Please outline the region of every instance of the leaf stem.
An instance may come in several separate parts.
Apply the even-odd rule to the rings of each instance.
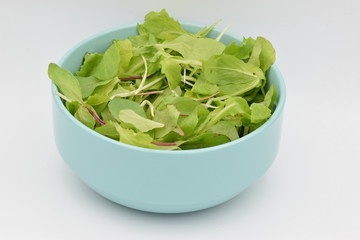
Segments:
[[[88,111],[100,125],[104,125],[107,123],[105,122],[101,119],[100,118],[96,113],[89,108],[85,106],[84,106]]]
[[[118,79],[123,80],[130,80],[141,79],[144,77],[142,76],[135,76],[131,77],[118,77]],[[153,76],[152,75],[149,75],[145,78],[149,78]]]
[[[64,95],[57,91],[54,93],[64,100],[68,102],[72,102],[74,101],[68,98]]]
[[[202,101],[213,97],[219,94],[221,92],[219,91],[209,96],[197,99],[194,100],[198,101]]]
[[[225,33],[230,27],[231,26],[229,23],[229,25],[224,28],[224,29],[219,35],[216,39],[216,41],[220,41],[222,37]]]
[[[135,92],[135,94],[140,93],[138,92],[142,91],[142,89],[145,83],[147,77],[148,69],[147,63],[145,58],[142,54],[141,56],[144,63],[145,69],[144,75],[138,89]]]
[[[140,105],[142,107],[143,107],[147,104],[149,106],[150,112],[152,117],[154,117],[154,108],[153,104],[149,101],[148,100],[144,100]]]
[[[159,146],[175,146],[178,145],[174,142],[150,142],[153,144]]]

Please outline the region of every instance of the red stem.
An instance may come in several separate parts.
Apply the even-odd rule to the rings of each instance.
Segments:
[[[167,142],[169,143],[163,142],[152,142],[152,144],[159,146],[175,146],[178,145],[174,142]]]
[[[96,113],[87,107],[86,108],[89,112],[100,125],[104,125],[107,123],[105,122],[101,119],[99,117]]]
[[[209,96],[197,99],[196,100],[196,101],[200,101],[208,99],[213,97],[220,93],[221,92],[217,92]]]

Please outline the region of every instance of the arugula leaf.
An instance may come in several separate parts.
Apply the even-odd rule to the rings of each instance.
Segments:
[[[142,117],[132,110],[128,109],[124,109],[126,110],[121,110],[118,117],[120,121],[133,125],[134,127],[142,132],[147,132],[153,129],[158,128],[163,128],[165,125],[161,123],[147,119],[146,117]]]
[[[56,64],[54,63],[50,63],[48,69],[48,73],[49,77],[66,97],[74,101],[82,102],[82,95],[80,85],[77,79],[73,76],[71,72],[60,67]]]

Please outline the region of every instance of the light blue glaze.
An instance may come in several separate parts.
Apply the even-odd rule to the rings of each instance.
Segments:
[[[264,174],[274,160],[277,154],[281,130],[281,118],[285,101],[285,87],[283,79],[277,67],[273,65],[268,73],[269,81],[274,84],[278,93],[278,105],[273,115],[262,127],[244,137],[226,144],[214,147],[196,150],[169,151],[145,149],[121,143],[105,137],[86,127],[77,120],[67,111],[59,97],[55,95],[56,87],[52,85],[53,101],[54,132],[58,150],[65,161],[80,177],[87,184],[98,193],[115,202],[139,210],[162,213],[175,213],[195,211],[211,207],[227,201],[237,195]],[[111,43],[111,39],[123,39],[136,34],[136,25],[129,25],[102,32],[81,42],[71,49],[60,61],[59,65],[73,72],[79,69],[85,52],[103,52]],[[225,34],[221,40],[227,44],[233,41],[241,42],[241,38],[230,34]],[[192,32],[198,31],[201,27],[193,24],[182,24],[186,30]],[[220,32],[215,30],[211,32],[210,37],[216,37]]]

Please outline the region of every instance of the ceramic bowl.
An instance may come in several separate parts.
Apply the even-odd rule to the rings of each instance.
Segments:
[[[262,176],[271,165],[277,155],[281,131],[281,121],[285,100],[285,88],[284,81],[277,67],[274,64],[268,72],[269,83],[273,83],[278,93],[277,106],[272,116],[263,126],[251,133],[237,140],[218,146],[196,150],[187,150],[171,151],[146,149],[121,143],[101,135],[83,125],[68,112],[60,98],[54,93],[58,89],[52,84],[54,133],[58,150],[66,163],[87,185],[101,195],[115,202],[128,207],[145,211],[161,213],[175,213],[195,211],[215,206],[224,202],[236,196]],[[107,30],[84,40],[68,51],[58,64],[62,67],[74,72],[80,68],[85,52],[104,52],[110,45],[112,39],[124,39],[137,33],[135,24]],[[222,42],[228,44],[233,41],[240,43],[242,38],[231,34],[225,34],[222,38]],[[202,26],[191,24],[183,24],[184,29],[190,32],[197,32]],[[209,36],[215,38],[220,32],[214,29]]]

